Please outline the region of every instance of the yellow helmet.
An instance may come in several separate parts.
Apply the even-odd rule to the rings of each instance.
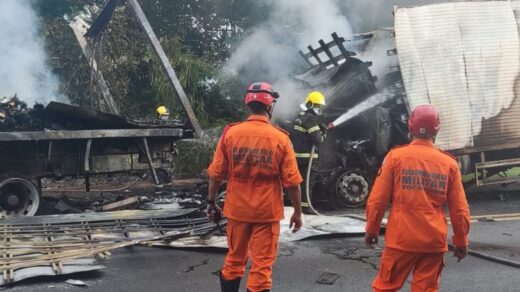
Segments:
[[[163,116],[169,114],[168,109],[164,106],[159,106],[156,110],[156,111],[159,116]]]
[[[314,92],[309,93],[305,101],[306,104],[311,106],[318,105],[324,106],[326,105],[324,96],[321,92],[317,91],[312,91]]]

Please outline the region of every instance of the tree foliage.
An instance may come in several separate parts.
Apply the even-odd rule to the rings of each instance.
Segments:
[[[267,10],[254,0],[157,0],[140,2],[177,74],[183,87],[189,98],[197,116],[206,127],[238,119],[242,109],[241,97],[243,89],[237,80],[222,78],[219,73],[219,69],[228,56],[232,44],[241,39],[245,32],[264,19]],[[98,64],[122,113],[130,117],[137,118],[153,115],[155,107],[161,104],[167,105],[176,116],[183,117],[183,109],[156,56],[128,4],[121,0],[121,6],[117,8],[110,24],[97,44],[98,50]],[[83,56],[79,47],[64,15],[75,16],[87,7],[103,7],[105,0],[38,0],[34,2],[42,20],[42,31],[49,57],[50,65],[61,80],[62,90],[74,103],[90,107],[98,107],[99,92],[91,81],[89,64]],[[99,14],[99,9],[90,9]]]

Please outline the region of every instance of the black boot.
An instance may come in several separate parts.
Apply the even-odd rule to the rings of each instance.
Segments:
[[[269,292],[272,290],[268,289],[266,289],[261,291],[259,292]],[[253,292],[251,290],[247,289],[247,292]]]
[[[238,292],[239,290],[241,279],[242,278],[238,278],[231,280],[225,280],[220,273],[220,280],[221,288],[221,292]]]

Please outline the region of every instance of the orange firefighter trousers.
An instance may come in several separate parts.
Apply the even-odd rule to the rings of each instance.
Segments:
[[[402,287],[408,276],[413,269],[413,277],[411,287],[412,292],[437,292],[443,265],[444,252],[436,253],[415,253],[402,251],[391,248],[385,248],[381,259],[381,263],[378,274],[372,285],[374,292],[383,292],[397,291]]]
[[[280,222],[256,223],[244,222],[228,219],[227,227],[228,252],[221,273],[224,279],[228,280],[232,280],[243,276],[249,255],[251,255],[252,263],[247,283],[247,288],[251,291],[262,291],[267,289],[271,289],[272,283],[271,277],[272,273],[272,267],[276,259],[280,227]]]

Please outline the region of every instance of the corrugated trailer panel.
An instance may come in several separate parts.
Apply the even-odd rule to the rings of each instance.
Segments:
[[[448,150],[465,149],[474,150],[512,145],[520,145],[520,135],[518,131],[520,123],[520,103],[517,99],[518,95],[518,76],[520,65],[520,43],[517,24],[511,3],[502,1],[489,1],[485,2],[464,2],[437,4],[426,6],[396,9],[395,18],[396,43],[400,62],[400,66],[410,108],[421,104],[430,103],[436,105],[441,111],[442,127],[436,143],[442,148]]]

